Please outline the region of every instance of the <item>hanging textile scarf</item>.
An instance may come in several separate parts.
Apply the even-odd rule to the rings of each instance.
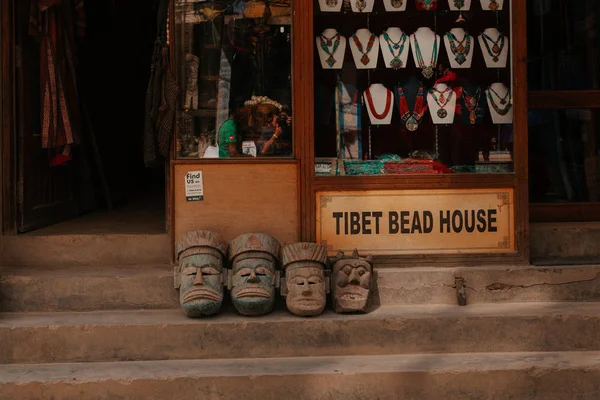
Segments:
[[[80,129],[80,114],[76,80],[75,37],[85,35],[85,15],[82,0],[32,0],[30,9],[29,30],[30,35],[39,39],[40,43],[40,79],[41,101],[41,146],[50,150],[50,165],[55,166],[68,162],[71,158],[71,146],[76,142]]]
[[[358,160],[362,159],[361,116],[362,109],[361,104],[360,95],[357,89],[351,85],[346,85],[340,80],[337,85],[336,94],[337,136],[338,159],[347,159]]]

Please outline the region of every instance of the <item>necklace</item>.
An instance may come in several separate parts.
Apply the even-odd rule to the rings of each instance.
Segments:
[[[334,7],[338,5],[338,0],[326,0],[326,5],[329,7]]]
[[[510,102],[511,94],[510,90],[508,88],[506,95],[502,97],[490,86],[488,91],[487,96],[493,109],[500,115],[503,116],[507,114],[512,107],[512,103]],[[500,107],[496,102],[492,93],[500,100]],[[501,108],[502,105],[505,108]]]
[[[331,69],[337,61],[334,56],[340,44],[341,40],[341,36],[338,32],[335,35],[329,38],[321,34],[319,38],[321,47],[324,52],[329,56],[326,60],[326,62]],[[333,45],[331,51],[328,49]],[[333,42],[334,38],[336,40]]]
[[[412,132],[416,131],[419,127],[419,123],[427,109],[427,105],[424,100],[424,86],[419,82],[419,87],[415,102],[414,109],[410,111],[403,88],[400,86],[397,87],[397,91],[399,98],[399,111],[402,119],[407,129]]]
[[[436,10],[437,6],[438,0],[417,0],[417,8],[420,10],[428,11],[429,10]]]
[[[460,10],[464,7],[465,3],[465,0],[453,0],[454,2],[454,6]]]
[[[391,0],[390,3],[393,8],[401,8],[404,3],[404,0]]]
[[[492,58],[494,62],[498,62],[505,45],[505,41],[506,37],[500,32],[497,40],[493,40],[488,34],[482,33],[483,42],[486,49],[488,53]],[[490,49],[490,43],[494,44]]]
[[[448,85],[445,90],[441,91],[435,88],[430,89],[429,92],[432,97],[438,106],[440,107],[437,111],[438,117],[442,119],[447,117],[448,113],[445,108],[452,98],[454,91]],[[451,93],[446,97],[446,94],[449,92]],[[436,96],[436,92],[440,96],[438,97]]]
[[[434,41],[433,50],[431,58],[430,65],[426,66],[424,61],[422,55],[419,44],[418,43],[417,36],[414,32],[413,35],[415,46],[415,53],[419,66],[422,70],[422,73],[425,78],[430,79],[434,76],[434,70],[437,65],[437,51],[438,47],[436,35],[434,33]]]
[[[358,50],[362,55],[360,62],[365,66],[369,64],[370,60],[369,56],[367,54],[371,51],[376,38],[376,37],[372,32],[366,48],[366,52],[363,48],[363,46],[356,34],[352,34],[352,38]]]
[[[368,106],[371,113],[375,118],[381,120],[385,118],[388,114],[390,110],[392,102],[392,92],[386,89],[387,93],[385,108],[382,114],[376,112],[370,90],[370,88],[365,91],[365,96],[367,100]]]
[[[355,5],[359,12],[363,12],[367,5],[366,0],[356,0]]]
[[[477,87],[476,93],[472,96],[469,95],[463,87],[463,97],[466,107],[470,113],[469,118],[471,124],[476,124],[477,120],[477,111],[479,107],[479,103],[481,98],[481,88]]]
[[[389,50],[393,57],[390,63],[390,67],[394,69],[402,68],[403,64],[400,58],[401,54],[403,53],[406,42],[408,35],[403,32],[398,42],[394,42],[390,37],[386,30],[383,34],[383,36],[388,45]],[[394,53],[397,49],[397,54]]]
[[[498,2],[498,0],[490,0],[489,8],[490,10],[495,11],[499,10],[500,6]]]
[[[450,45],[451,51],[455,57],[456,62],[460,65],[464,64],[467,60],[467,55],[470,53],[472,36],[465,32],[465,35],[460,42],[453,33],[449,32],[445,35],[448,39]]]

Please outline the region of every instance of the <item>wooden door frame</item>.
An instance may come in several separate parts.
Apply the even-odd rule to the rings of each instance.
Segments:
[[[0,197],[0,234],[16,234],[16,178],[15,157],[16,153],[14,92],[15,88],[14,83],[15,52],[14,33],[14,14],[11,0],[0,0],[0,38],[2,48],[1,52],[0,103],[0,119],[1,123],[0,140],[0,182],[1,186]]]
[[[295,130],[295,134],[301,136],[300,154],[301,170],[301,233],[303,241],[316,241],[316,195],[318,191],[342,191],[422,189],[440,189],[511,188],[515,190],[515,218],[516,252],[502,255],[431,255],[385,256],[377,257],[378,265],[391,265],[439,264],[443,266],[494,264],[529,264],[529,232],[528,144],[527,50],[526,1],[511,2],[512,24],[512,49],[514,120],[514,174],[468,174],[427,175],[316,177],[314,170],[314,81],[313,76],[314,54],[314,28],[313,23],[314,1],[306,1],[295,14],[294,32],[297,37],[294,58],[295,75],[300,77],[294,89],[303,101],[296,104],[294,119],[302,121],[301,129]]]

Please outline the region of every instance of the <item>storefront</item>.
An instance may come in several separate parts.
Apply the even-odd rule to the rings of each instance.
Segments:
[[[441,264],[528,263],[527,99],[525,2],[483,0],[469,1],[355,1],[317,0],[304,2],[274,1],[269,5],[251,2],[228,8],[216,2],[175,2],[171,22],[175,63],[181,87],[176,139],[171,164],[171,208],[173,240],[190,230],[207,229],[222,233],[228,240],[244,232],[266,232],[284,242],[311,241],[326,244],[331,254],[354,249],[376,255],[377,264]]]

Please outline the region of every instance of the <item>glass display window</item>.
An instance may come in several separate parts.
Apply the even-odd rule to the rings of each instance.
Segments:
[[[181,85],[177,120],[176,157],[180,159],[232,159],[271,157],[289,157],[293,156],[291,67],[292,63],[291,34],[291,0],[264,1],[207,1],[177,0],[175,4],[174,31],[178,81]]]
[[[511,173],[514,169],[514,150],[511,36],[511,2],[506,0],[314,0],[314,63],[315,175],[386,175],[409,174]]]

